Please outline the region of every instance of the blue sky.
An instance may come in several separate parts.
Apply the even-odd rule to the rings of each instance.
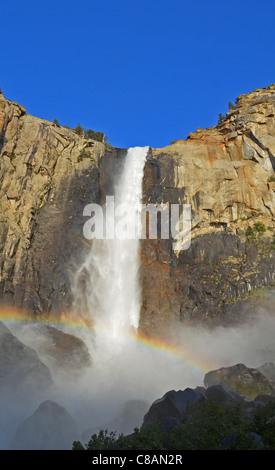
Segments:
[[[0,85],[6,97],[25,106],[30,114],[50,120],[57,118],[60,123],[74,127],[79,123],[84,127],[105,132],[113,146],[124,147],[149,145],[155,147],[165,146],[175,139],[186,138],[190,131],[216,125],[219,113],[227,113],[229,100],[234,103],[238,95],[275,82],[274,40],[275,2],[268,0],[257,1],[251,0],[212,1],[160,0],[49,0],[42,2],[31,0],[11,0],[1,3],[0,32],[1,48]]]

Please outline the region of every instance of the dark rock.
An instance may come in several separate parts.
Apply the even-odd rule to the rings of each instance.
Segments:
[[[231,445],[235,442],[238,437],[238,433],[236,433],[232,435],[221,442],[219,446],[221,448],[225,448]]]
[[[209,398],[213,399],[218,403],[225,405],[236,405],[236,403],[244,401],[242,397],[241,397],[236,393],[232,391],[226,390],[220,385],[213,385],[208,388],[207,389],[205,393],[206,398],[209,399]]]
[[[52,401],[49,400],[42,403],[38,408],[33,415],[26,419],[17,429],[13,441],[12,448],[15,450],[54,450],[71,449],[73,441],[77,438],[76,427],[75,423],[73,419],[66,409]]]
[[[222,385],[223,389],[233,391],[243,396],[254,398],[259,394],[269,394],[272,388],[267,378],[260,372],[256,369],[246,367],[244,364],[237,364],[233,366],[221,368],[217,370],[211,371],[206,374],[204,380],[205,387],[209,387],[212,385]]]
[[[0,389],[1,393],[9,389],[11,393],[20,393],[23,391],[27,390],[31,393],[32,389],[39,390],[43,390],[50,386],[52,383],[51,373],[44,363],[40,360],[36,351],[19,341],[1,321],[0,324]]]
[[[164,432],[169,431],[169,430],[174,428],[180,425],[181,423],[182,422],[174,417],[169,417],[167,418],[163,418],[161,424],[161,430]]]
[[[254,442],[255,443],[257,448],[259,448],[263,447],[264,443],[263,441],[263,437],[257,433],[255,432],[249,432],[248,435]]]
[[[173,390],[166,393],[162,398],[155,401],[151,406],[148,412],[144,417],[144,420],[142,426],[142,430],[153,424],[157,423],[165,427],[167,422],[164,420],[169,419],[171,423],[172,418],[176,420],[180,421],[183,411],[185,410],[188,403],[193,403],[205,399],[204,389],[201,387],[194,389],[188,388],[183,391],[175,391]]]
[[[275,403],[275,396],[269,395],[259,395],[255,397],[254,401],[256,404],[260,404],[259,403],[264,405],[271,402]]]
[[[253,401],[246,401],[244,402],[243,411],[246,418],[248,418],[249,421],[252,421],[254,418],[255,413],[257,409],[261,404],[260,402],[256,402],[255,400]]]
[[[250,432],[246,434],[246,436],[252,445],[255,449],[259,449],[263,447],[264,445],[263,439],[262,436],[254,432]],[[226,449],[237,441],[239,437],[239,433],[236,433],[222,441],[219,446],[220,449]],[[242,449],[242,443],[241,443],[239,448]]]

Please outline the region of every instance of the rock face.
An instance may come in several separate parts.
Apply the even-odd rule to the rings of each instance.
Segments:
[[[161,429],[165,431],[179,425],[181,420],[182,414],[188,403],[193,403],[201,400],[205,398],[205,391],[202,387],[198,387],[195,389],[188,388],[183,391],[181,390],[177,391],[173,390],[166,393],[162,398],[155,401],[151,406],[144,418],[142,426],[142,430],[154,424],[160,425]]]
[[[145,168],[144,187],[144,201],[154,203],[168,202],[192,205],[192,242],[189,250],[173,253],[171,240],[146,240],[143,244],[142,256],[143,302],[141,328],[145,331],[163,332],[170,320],[227,322],[239,317],[241,311],[253,307],[253,302],[243,302],[251,290],[273,283],[275,276],[275,246],[272,240],[274,234],[275,202],[274,172],[275,168],[275,85],[239,97],[236,104],[223,121],[216,127],[191,133],[185,141],[181,140],[161,149],[152,149]],[[261,222],[266,230],[263,234],[257,231]],[[246,232],[250,226],[250,235]]]
[[[192,244],[188,250],[177,253],[172,250],[172,240],[145,240],[142,244],[142,260],[141,275],[143,286],[143,302],[140,327],[147,334],[162,334],[172,320],[227,322],[240,316],[238,311],[245,309],[249,292],[272,283],[275,278],[275,254],[273,242],[275,213],[275,184],[273,180],[275,165],[275,85],[238,97],[237,103],[218,126],[190,134],[186,140],[180,140],[164,148],[150,150],[144,172],[144,203],[192,203]],[[121,149],[107,149],[104,144],[80,137],[70,130],[27,114],[25,108],[6,99],[0,94],[0,299],[2,303],[24,308],[37,316],[43,311],[49,314],[70,310],[72,305],[71,279],[83,253],[89,249],[89,244],[83,237],[83,208],[89,202],[99,202],[112,192],[115,176],[126,152]],[[90,152],[86,158],[79,158],[82,149]],[[267,231],[262,233],[259,223],[263,224]]]
[[[162,398],[157,400],[153,403],[144,417],[142,426],[142,430],[146,429],[151,426],[157,424],[163,432],[167,431],[182,424],[186,418],[184,418],[184,413],[190,404],[193,408],[193,409],[203,401],[210,399],[223,406],[234,406],[243,401],[242,397],[230,390],[225,390],[224,385],[216,384],[218,385],[213,385],[206,389],[202,387],[197,387],[194,389],[189,388],[177,391],[173,390],[166,393]],[[264,397],[267,402],[268,398],[272,399],[273,397]],[[190,411],[188,408],[188,415]]]
[[[26,419],[18,428],[14,437],[13,444],[13,450],[56,450],[71,449],[73,440],[76,438],[76,426],[73,419],[66,409],[54,402],[49,400],[42,403],[38,408],[33,415]]]
[[[24,344],[16,338],[2,322],[0,322],[0,393],[8,394],[9,395],[15,393],[21,394],[25,391],[31,393],[36,390],[45,390],[51,385],[52,381],[50,372],[46,365],[42,363],[37,354],[34,350]]]
[[[239,364],[229,367],[224,367],[217,370],[208,372],[205,376],[204,381],[205,387],[210,387],[216,385],[221,385],[226,390],[232,391],[242,395],[254,398],[258,395],[268,395],[272,388],[270,383],[266,377],[257,369],[247,367],[243,364]]]
[[[262,413],[261,408],[268,404],[271,408],[266,408],[268,416],[266,423],[273,423],[274,419],[272,408],[275,398],[272,394],[271,387],[267,379],[257,369],[249,368],[242,364],[236,365],[208,372],[205,376],[204,382],[206,387],[189,388],[177,391],[173,390],[168,392],[164,396],[153,403],[144,417],[141,430],[143,431],[155,425],[164,433],[168,432],[164,438],[169,447],[169,431],[178,427],[183,429],[185,425],[190,425],[191,435],[193,431],[200,436],[212,432],[210,428],[216,429],[213,414],[214,409],[225,410],[234,416],[237,410],[238,416],[242,416],[241,421],[247,425],[252,423],[258,412]],[[224,448],[231,444],[237,437],[238,433],[233,436],[228,437],[229,441],[221,441],[216,448]],[[192,444],[181,444],[183,434],[179,433],[180,439],[177,443],[187,446],[182,448],[197,448]],[[211,425],[206,433],[204,427],[206,423]],[[228,423],[224,423],[224,430],[228,428]],[[197,424],[198,412],[201,417]],[[219,419],[224,419],[219,411]],[[205,413],[208,409],[208,421]],[[235,417],[234,427],[237,422]],[[207,445],[212,445],[208,440]],[[207,448],[204,443],[202,448]],[[254,435],[253,425],[251,429]]]
[[[75,375],[80,373],[86,368],[92,366],[92,360],[87,347],[83,340],[73,335],[64,332],[52,326],[38,323],[33,325],[31,324],[18,328],[17,336],[22,340],[24,344],[29,344],[36,350],[45,363],[49,366],[50,370],[57,370],[60,375],[63,370],[67,377],[71,375],[72,380],[75,380]]]
[[[106,150],[104,144],[80,137],[72,131],[49,122],[26,114],[25,108],[7,100],[0,93],[0,274],[0,298],[3,303],[11,304],[37,314],[44,312],[58,312],[71,307],[71,273],[75,271],[81,250],[88,246],[82,232],[84,220],[83,209],[86,204],[92,202],[100,202],[101,193],[100,184],[100,159],[106,153],[106,162],[112,154],[114,162],[120,151]],[[88,157],[80,159],[80,153],[85,148]],[[111,173],[114,164],[108,166]],[[104,183],[108,172],[104,171]]]

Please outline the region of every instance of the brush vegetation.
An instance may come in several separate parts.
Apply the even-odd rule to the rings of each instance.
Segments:
[[[275,450],[275,403],[271,401],[265,405],[258,406],[253,416],[247,414],[247,404],[227,405],[219,403],[213,399],[209,399],[200,403],[190,404],[182,415],[183,424],[163,433],[156,423],[145,430],[135,429],[132,435],[126,436],[103,430],[92,436],[88,443],[84,445],[78,441],[73,442],[73,450],[255,450],[259,449],[266,450]]]

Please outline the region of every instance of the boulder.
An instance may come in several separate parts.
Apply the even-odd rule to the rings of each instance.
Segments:
[[[243,364],[236,364],[236,365],[222,368],[208,372],[205,376],[204,381],[205,387],[207,388],[213,385],[221,385],[225,390],[229,390],[235,392],[240,395],[253,398],[260,394],[269,394],[272,388],[268,379],[257,369],[247,367]]]
[[[206,389],[205,396],[208,400],[210,398],[223,405],[235,405],[239,402],[243,401],[242,397],[240,396],[236,393],[232,391],[226,390],[220,385],[213,385]]]
[[[144,418],[142,426],[142,429],[144,429],[151,425],[155,423],[159,424],[162,430],[166,430],[167,424],[169,427],[171,423],[180,422],[183,411],[187,408],[188,403],[193,403],[205,399],[205,389],[201,387],[198,387],[194,389],[188,388],[183,391],[181,390],[177,391],[173,390],[166,393],[162,398],[155,401],[151,406]]]
[[[255,397],[254,401],[256,404],[260,404],[264,405],[271,402],[274,403],[275,403],[275,396],[269,395],[259,395]]]
[[[1,393],[7,393],[7,389],[11,393],[21,393],[26,390],[30,392],[33,390],[43,390],[49,387],[52,383],[51,373],[48,368],[39,358],[37,352],[17,339],[4,324],[0,321],[0,389]]]
[[[74,375],[76,373],[80,373],[83,369],[92,365],[92,360],[87,347],[83,340],[71,334],[65,333],[53,326],[40,323],[35,324],[29,324],[19,328],[18,331],[18,336],[27,344],[32,345],[50,368],[54,367],[61,371],[63,370],[67,375],[69,370]]]
[[[34,413],[34,414],[25,420],[17,429],[13,440],[12,447],[15,450],[56,450],[71,449],[73,441],[77,438],[76,427],[74,420],[65,408],[52,401],[49,400],[42,403]]]
[[[224,449],[228,447],[233,444],[234,444],[238,437],[238,433],[234,433],[234,434],[225,439],[219,444],[219,448]]]

